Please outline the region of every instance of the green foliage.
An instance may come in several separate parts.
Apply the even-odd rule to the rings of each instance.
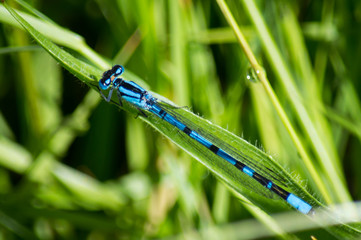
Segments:
[[[345,29],[354,28],[348,6],[355,4],[354,9],[361,9],[361,5],[350,2],[323,1],[304,6],[302,2],[268,1],[255,3],[249,0],[208,2],[204,1],[85,1],[79,2],[37,2],[39,11],[27,3],[10,1],[0,5],[1,41],[5,47],[0,49],[0,166],[1,201],[0,208],[0,233],[3,238],[49,239],[116,238],[160,238],[170,236],[207,238],[253,238],[276,235],[281,238],[314,237],[319,239],[327,237],[349,238],[357,236],[361,230],[358,225],[339,224],[335,227],[324,226],[317,229],[308,221],[323,222],[290,212],[280,219],[271,214],[291,209],[283,201],[267,192],[263,195],[264,189],[230,165],[207,152],[156,117],[134,119],[138,111],[125,104],[126,116],[107,103],[101,103],[96,83],[104,70],[116,63],[126,66],[124,77],[158,93],[163,100],[171,99],[181,106],[188,105],[205,119],[190,112],[187,108],[173,109],[181,116],[197,124],[200,131],[206,131],[242,152],[258,172],[270,174],[271,179],[319,208],[319,216],[326,205],[359,199],[359,174],[361,106],[357,81],[360,71],[356,63],[359,56],[356,37]],[[254,140],[261,139],[260,145],[277,158],[270,156],[232,133]],[[262,224],[256,230],[247,227],[247,218],[257,218]],[[327,211],[325,215],[329,220],[338,218]],[[246,80],[248,72],[252,72],[253,81]],[[292,222],[298,229],[283,223]],[[174,147],[164,136],[181,148]],[[239,220],[239,225],[226,224]],[[110,56],[109,60],[95,52]],[[202,163],[195,161],[180,148]],[[228,131],[214,124],[227,127]],[[303,230],[307,232],[289,234]],[[143,121],[152,126],[147,128]],[[35,42],[43,48],[34,46]]]

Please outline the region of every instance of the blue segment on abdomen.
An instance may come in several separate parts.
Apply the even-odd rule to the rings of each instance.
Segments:
[[[150,111],[151,111],[159,117],[166,121],[177,128],[183,132],[186,127],[186,125],[185,125],[172,116],[166,112],[161,108],[158,106],[154,104],[155,105],[151,105]],[[162,111],[164,114],[163,116],[161,113]]]
[[[242,169],[243,172],[252,177],[253,177],[254,170],[253,170],[250,168],[246,166]]]
[[[182,123],[170,115],[168,114],[166,114],[163,119],[168,122],[182,131],[184,130],[186,126]]]
[[[309,213],[312,208],[313,207],[298,197],[291,193],[290,193],[286,200],[289,204],[296,208],[296,209],[302,213],[307,214]]]
[[[217,155],[221,157],[233,165],[237,164],[236,163],[236,160],[224,151],[225,150],[219,149],[217,153]]]
[[[191,137],[209,149],[213,144],[204,138],[196,132],[195,131],[191,131],[190,135],[189,136]]]

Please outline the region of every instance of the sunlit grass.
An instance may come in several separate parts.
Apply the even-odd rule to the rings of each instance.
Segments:
[[[316,199],[328,204],[358,199],[358,168],[361,110],[357,82],[358,70],[347,57],[356,51],[343,29],[351,24],[346,17],[349,11],[332,1],[325,1],[302,8],[294,3],[265,2],[255,6],[253,1],[218,1],[219,5],[197,1],[119,1],[119,4],[98,1],[98,5],[85,1],[83,9],[75,5],[61,7],[75,10],[82,19],[81,24],[85,30],[89,20],[90,32],[76,33],[47,20],[57,18],[56,14],[45,17],[30,6],[26,7],[30,13],[15,20],[1,4],[0,17],[4,46],[0,60],[1,79],[0,152],[0,180],[2,199],[1,210],[2,235],[41,239],[98,237],[127,238],[180,236],[198,229],[201,236],[212,236],[208,230],[213,228],[229,236],[240,236],[229,223],[255,217],[270,231],[261,236],[276,235],[288,239],[287,231],[299,237],[330,237],[323,226],[303,233],[294,232],[310,229],[306,223],[296,230],[284,226],[271,214],[288,208],[282,201],[270,201],[251,192],[242,192],[243,180],[234,178],[227,166],[214,162],[211,155],[197,153],[192,144],[154,118],[146,119],[161,135],[135,117],[136,111],[126,106],[127,117],[114,106],[101,102],[95,85],[103,70],[116,63],[126,65],[126,78],[137,82],[183,106],[191,106],[193,111],[236,134],[244,137],[274,156],[262,155],[260,162],[286,177],[290,188],[315,205],[320,205]],[[181,108],[180,112],[217,136],[253,155],[257,150],[220,129]],[[344,226],[327,229],[340,237],[349,237],[360,231],[356,226]],[[20,27],[19,20],[56,61],[33,46],[35,42]],[[250,66],[265,73],[255,82],[247,81]],[[249,45],[239,44],[231,31],[240,31]],[[161,136],[167,137],[206,166],[206,168]],[[225,182],[235,195],[211,174],[209,170]],[[259,237],[251,228],[245,238]],[[61,70],[62,65],[80,80]],[[94,39],[79,36],[88,34],[98,37]],[[234,17],[234,22],[228,27],[230,16]],[[84,83],[95,90],[89,89],[78,83]],[[12,7],[20,8],[10,0]]]

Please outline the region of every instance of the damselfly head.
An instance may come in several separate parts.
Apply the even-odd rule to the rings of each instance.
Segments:
[[[103,90],[105,90],[109,88],[112,83],[116,85],[118,85],[121,81],[121,79],[118,79],[117,81],[117,77],[121,75],[124,71],[124,67],[120,65],[116,65],[112,67],[113,68],[104,72],[102,77],[99,81],[99,87]],[[115,81],[117,82],[114,82]]]

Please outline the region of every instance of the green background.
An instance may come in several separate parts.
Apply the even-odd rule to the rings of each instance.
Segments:
[[[317,199],[328,204],[360,199],[360,171],[361,107],[359,98],[361,89],[359,64],[361,55],[360,35],[361,5],[358,1],[256,1],[260,15],[250,9],[250,1],[226,1],[257,59],[264,69],[275,93],[307,152],[318,175],[325,186],[324,194],[301,159],[293,142],[269,96],[258,79],[247,80],[247,76],[253,76],[249,63],[225,17],[216,1],[165,0],[147,1],[33,1],[28,3],[43,14],[58,25],[71,31],[70,36],[47,29],[50,38],[75,57],[103,69],[105,64],[93,64],[89,53],[72,48],[77,33],[109,66],[122,63],[127,71],[137,75],[148,88],[182,106],[190,106],[192,111],[265,150]],[[129,239],[174,237],[187,238],[216,238],[223,236],[249,238],[259,237],[260,232],[272,236],[279,233],[267,217],[278,223],[270,214],[288,209],[273,203],[265,207],[267,214],[256,214],[247,208],[247,203],[238,199],[206,168],[134,115],[101,101],[97,92],[91,89],[63,68],[24,31],[9,22],[13,18],[2,15],[0,29],[0,221],[0,239]],[[308,238],[313,235],[320,239],[331,236],[321,229],[292,233],[291,237]],[[282,68],[288,72],[300,98],[283,81]],[[293,103],[297,100],[308,112],[312,123],[305,123],[305,117]],[[268,33],[272,37],[283,62],[276,58],[275,50],[265,39]],[[264,224],[253,229],[247,225],[254,217]],[[257,21],[263,21],[267,27],[265,33],[257,27]],[[17,3],[9,1],[11,7],[27,11]],[[310,130],[314,128],[320,138],[316,141]],[[332,167],[337,170],[337,178],[328,170]],[[319,151],[324,147],[328,160]],[[61,42],[62,37],[71,42],[67,45]],[[337,189],[335,182],[341,182],[341,188]],[[277,235],[288,239],[291,235]],[[338,236],[345,236],[341,229]],[[220,231],[219,236],[211,231]],[[285,231],[295,231],[286,227]]]

